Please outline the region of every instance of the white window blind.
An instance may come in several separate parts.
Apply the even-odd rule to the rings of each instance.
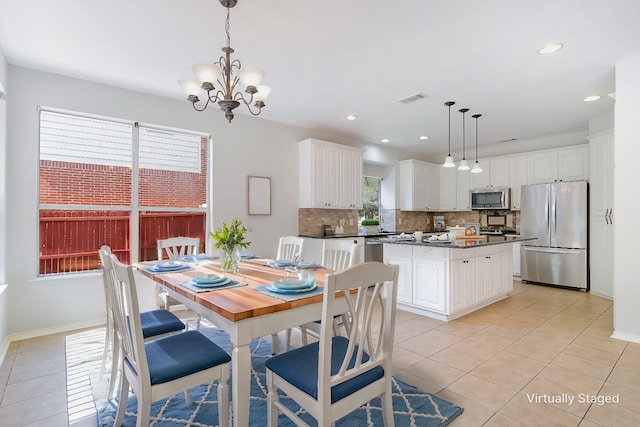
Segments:
[[[132,163],[133,124],[46,110],[40,110],[40,159],[45,160],[75,163],[130,167]],[[184,172],[201,173],[201,135],[177,131],[141,126],[139,133],[139,168]]]
[[[200,173],[201,169],[201,142],[202,136],[181,132],[167,130],[163,130],[141,126],[139,133],[140,168],[154,169],[185,172]]]
[[[132,163],[132,126],[128,124],[43,110],[40,111],[40,159],[55,161],[130,167]]]

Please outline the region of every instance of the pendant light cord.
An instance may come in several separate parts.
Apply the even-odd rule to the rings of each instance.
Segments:
[[[463,115],[463,128],[462,132],[463,138],[463,160],[466,160],[466,156],[465,139],[466,135],[465,134],[465,113],[470,110],[468,108],[464,108],[459,110]]]

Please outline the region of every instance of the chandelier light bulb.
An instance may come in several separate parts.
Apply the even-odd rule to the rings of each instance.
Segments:
[[[218,65],[214,64],[205,64],[195,64],[192,68],[192,70],[197,77],[201,84],[206,83],[210,83],[215,85],[218,79],[223,72],[222,68]]]

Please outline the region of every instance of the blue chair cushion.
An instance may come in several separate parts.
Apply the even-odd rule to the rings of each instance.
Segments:
[[[314,398],[318,399],[318,369],[319,341],[267,359],[264,366],[297,388]],[[378,366],[332,388],[331,393],[331,402],[334,403],[384,376],[384,369]],[[331,375],[335,375],[339,369],[348,347],[348,341],[344,336],[332,337],[332,348]],[[363,362],[369,361],[369,356],[365,353]],[[349,368],[353,367],[354,363],[352,358]]]
[[[175,332],[185,329],[184,323],[176,316],[167,310],[161,309],[141,313],[140,315],[143,335],[144,338]]]
[[[182,377],[225,363],[230,362],[231,358],[225,351],[198,331],[188,331],[183,333],[169,336],[145,343],[145,348],[150,375],[152,385],[164,383]]]

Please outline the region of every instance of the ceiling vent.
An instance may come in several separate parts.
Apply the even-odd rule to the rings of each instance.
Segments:
[[[426,98],[428,96],[422,93],[418,93],[407,97],[398,100],[398,102],[405,104],[409,104]]]

